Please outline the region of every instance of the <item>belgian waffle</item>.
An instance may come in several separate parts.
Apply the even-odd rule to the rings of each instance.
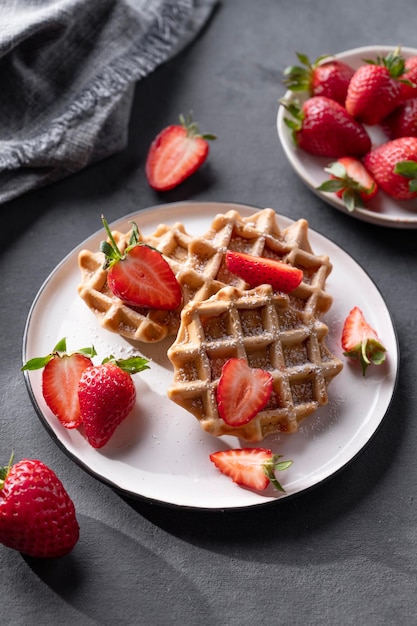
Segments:
[[[278,225],[275,212],[271,209],[264,209],[246,218],[241,217],[238,212],[233,210],[215,217],[208,232],[200,237],[189,236],[181,222],[170,226],[161,224],[152,235],[144,238],[145,242],[161,251],[171,266],[182,288],[184,305],[193,300],[203,301],[228,285],[244,290],[249,287],[245,282],[227,271],[224,261],[225,253],[228,249],[276,259],[290,264],[303,270],[304,277],[302,283],[290,296],[290,305],[301,313],[305,320],[322,315],[331,307],[332,298],[325,290],[325,282],[332,268],[327,255],[314,255],[308,240],[308,222],[300,219],[281,232]],[[82,280],[78,290],[80,295],[95,314],[103,327],[131,339],[146,342],[156,342],[176,333],[180,324],[180,309],[170,312],[130,308],[110,293],[106,281],[106,272],[102,268],[104,258],[102,254],[83,250],[79,256],[79,263],[82,274]],[[114,233],[120,246],[126,245],[130,234]]]
[[[168,356],[174,367],[174,380],[168,391],[168,397],[199,419],[202,429],[216,436],[233,435],[243,440],[256,442],[273,433],[281,432],[292,433],[297,431],[300,421],[328,401],[327,387],[330,382],[342,369],[342,364],[330,351],[326,345],[327,325],[313,317],[306,321],[303,313],[291,307],[287,296],[273,292],[270,286],[263,285],[255,289],[244,292],[232,287],[226,287],[207,300],[190,302],[183,310],[181,317],[181,326],[176,339],[168,351]],[[217,408],[216,391],[223,364],[231,357],[245,358],[251,367],[264,369],[270,372],[273,378],[273,392],[267,406],[249,423],[239,427],[228,426],[219,416]]]
[[[147,342],[155,342],[160,341],[168,335],[174,334],[178,329],[179,311],[172,312],[135,308],[126,305],[111,292],[107,284],[107,270],[103,269],[105,258],[103,252],[93,252],[85,249],[80,251],[78,261],[82,276],[77,292],[97,318],[102,327],[132,340]],[[131,233],[124,234],[113,230],[112,234],[121,252],[126,248]]]

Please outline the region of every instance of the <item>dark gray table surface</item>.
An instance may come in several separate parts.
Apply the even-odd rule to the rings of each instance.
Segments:
[[[415,231],[374,226],[348,216],[323,203],[298,179],[285,158],[276,134],[277,102],[284,92],[281,82],[283,68],[294,61],[296,49],[315,56],[373,44],[399,44],[417,48],[415,0],[328,1],[324,0],[229,0],[222,3],[195,43],[138,85],[132,113],[129,148],[118,155],[48,188],[21,197],[1,207],[1,369],[0,458],[6,463],[12,447],[17,455],[40,458],[57,472],[74,499],[81,529],[80,540],[70,556],[54,562],[40,562],[0,546],[1,570],[1,623],[18,625],[35,624],[157,624],[243,625],[250,624],[416,624],[417,524],[417,413],[416,404],[417,336],[415,331],[417,261]],[[400,376],[393,402],[373,440],[348,467],[315,489],[271,506],[241,511],[211,512],[177,509],[123,497],[76,465],[53,441],[36,416],[20,372],[23,333],[30,306],[44,280],[67,253],[97,229],[101,211],[110,221],[142,208],[176,200],[227,201],[272,208],[289,218],[307,218],[312,228],[325,235],[352,255],[378,286],[392,315],[401,348]],[[159,195],[149,188],[144,177],[144,161],[150,141],[159,130],[191,108],[204,130],[217,134],[209,160],[201,171],[174,191]]]

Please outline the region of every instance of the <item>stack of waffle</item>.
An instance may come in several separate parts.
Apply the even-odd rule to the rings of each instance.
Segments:
[[[111,293],[107,285],[103,254],[83,250],[78,257],[82,276],[79,293],[104,328],[136,341],[154,342],[173,335],[173,342],[167,353],[174,369],[173,383],[168,390],[168,397],[198,418],[203,429],[217,436],[232,434],[246,441],[259,441],[274,432],[295,432],[301,420],[328,401],[327,386],[340,371],[343,365],[326,347],[327,327],[321,319],[331,306],[332,298],[325,290],[325,282],[332,268],[328,256],[313,254],[308,238],[308,222],[300,219],[283,230],[279,228],[273,209],[264,209],[244,219],[235,209],[215,217],[208,232],[200,237],[189,236],[183,224],[161,225],[144,241],[161,251],[173,270],[182,288],[183,301],[180,309],[171,312],[129,308]],[[232,356],[247,359],[250,367],[259,367],[272,373],[274,381],[274,390],[267,406],[250,423],[240,427],[228,427],[218,415],[216,399],[216,391],[222,365]],[[228,271],[225,265],[226,250],[239,251],[288,263],[303,271],[303,282],[291,294],[274,293],[270,286],[265,285],[252,289],[243,281]],[[130,234],[113,233],[120,248],[124,249]]]

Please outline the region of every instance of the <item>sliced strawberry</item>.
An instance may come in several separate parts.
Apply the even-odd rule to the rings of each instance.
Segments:
[[[121,253],[105,219],[102,217],[103,224],[109,237],[109,241],[102,241],[100,248],[107,258],[104,267],[108,270],[107,277],[107,284],[114,295],[130,306],[143,307],[161,310],[173,310],[179,307],[183,298],[181,288],[171,268],[168,263],[159,251],[140,242],[139,232],[136,224],[133,224],[132,232],[129,243],[123,254]]]
[[[275,471],[281,471],[287,469],[292,463],[292,461],[279,461],[282,455],[273,454],[271,450],[263,448],[242,448],[223,450],[211,454],[209,458],[222,473],[231,478],[236,483],[242,486],[259,491],[267,488],[270,482],[275,488],[285,493],[285,491],[275,476]]]
[[[191,115],[186,119],[181,114],[180,119],[181,125],[172,125],[167,127],[160,132],[151,144],[146,161],[146,177],[151,187],[159,191],[167,191],[177,186],[196,171],[205,161],[209,153],[209,140],[214,140],[216,136],[209,134],[200,134],[198,125],[192,121]]]
[[[344,323],[341,341],[345,356],[359,360],[362,370],[363,376],[365,376],[367,368],[371,363],[378,365],[383,363],[386,358],[386,350],[380,341],[376,332],[368,323],[359,307],[354,307],[350,312]]]
[[[66,428],[70,429],[78,427],[82,422],[82,417],[77,393],[79,381],[84,371],[92,365],[91,357],[96,355],[94,348],[87,348],[71,353],[66,353],[66,340],[62,339],[55,347],[51,353],[44,357],[31,359],[23,366],[21,370],[32,370],[44,368],[42,374],[42,392],[47,405],[53,413]]]
[[[352,157],[342,157],[325,168],[325,172],[329,173],[331,178],[320,185],[317,189],[324,192],[332,192],[342,199],[349,212],[358,207],[362,207],[373,198],[377,195],[378,187],[376,183],[361,161]]]
[[[217,399],[219,415],[229,426],[240,426],[247,423],[257,415],[266,405],[272,392],[273,380],[270,373],[258,368],[250,368],[245,359],[230,358],[223,366],[217,389]]]
[[[289,293],[299,286],[303,278],[303,273],[301,269],[293,267],[286,263],[267,258],[254,256],[246,253],[242,253],[228,250],[225,256],[226,267],[231,273],[235,274],[247,282],[252,288],[264,284],[270,284],[274,290]]]

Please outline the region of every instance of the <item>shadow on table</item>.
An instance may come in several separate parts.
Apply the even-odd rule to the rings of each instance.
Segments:
[[[170,565],[163,552],[159,554],[143,545],[140,534],[136,537],[130,537],[121,531],[82,514],[79,518],[82,534],[79,542],[71,553],[65,557],[49,561],[24,557],[28,565],[48,587],[56,593],[58,606],[63,602],[77,611],[78,616],[83,615],[96,624],[146,624],[155,623],[155,616],[169,616],[169,623],[181,623],[182,618],[187,615],[210,617],[210,608],[205,597],[200,593],[187,573]],[[52,615],[52,608],[49,604],[44,618]]]
[[[406,404],[407,393],[401,393],[401,384],[399,382],[390,410],[368,445],[346,466],[338,473],[321,484],[301,494],[256,507],[238,510],[213,510],[183,509],[124,498],[127,503],[148,520],[172,534],[199,547],[220,553],[230,552],[234,545],[241,558],[266,562],[274,561],[293,563],[295,558],[299,564],[309,563],[316,544],[320,545],[321,552],[314,554],[317,561],[331,560],[347,549],[351,540],[350,525],[354,527],[354,537],[361,536],[360,528],[372,518],[372,512],[364,521],[358,512],[367,497],[373,498],[373,492],[397,462],[398,453],[407,423],[398,419],[398,415],[406,416],[410,414]],[[320,542],[324,533],[327,537],[325,550]],[[379,531],[376,519],[373,531],[376,535]],[[363,536],[369,535],[369,529],[364,529]],[[381,523],[381,532],[385,532],[385,524]]]

